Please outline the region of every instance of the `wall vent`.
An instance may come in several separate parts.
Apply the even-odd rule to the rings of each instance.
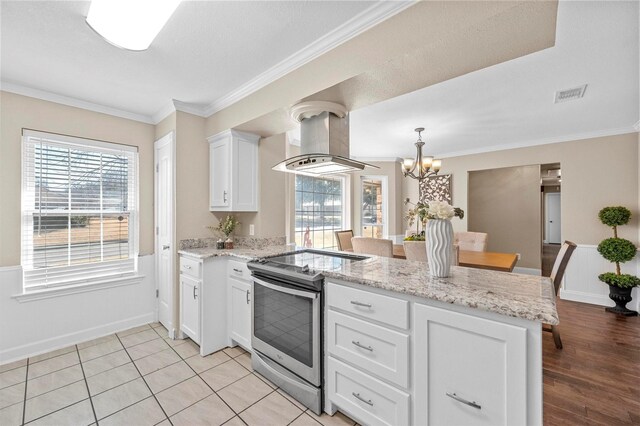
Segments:
[[[578,99],[583,97],[587,87],[587,84],[581,86],[569,89],[559,91],[555,92],[555,98],[554,103],[559,103],[568,101]]]

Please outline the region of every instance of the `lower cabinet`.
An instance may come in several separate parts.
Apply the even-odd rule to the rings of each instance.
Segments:
[[[200,295],[201,282],[184,275],[180,275],[180,300],[181,330],[196,343],[200,343]]]
[[[234,278],[228,278],[228,301],[227,305],[229,314],[228,316],[229,338],[249,351],[251,350],[251,284]]]
[[[424,305],[414,304],[414,340],[413,357],[415,370],[414,409],[414,424],[419,425],[527,425],[527,329],[511,325]]]

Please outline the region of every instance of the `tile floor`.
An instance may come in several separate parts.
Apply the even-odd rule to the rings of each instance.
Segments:
[[[163,325],[153,323],[20,361],[0,366],[0,426],[24,425],[122,425],[133,426],[156,425],[291,425],[295,426],[320,425],[354,425],[354,421],[341,414],[316,416],[260,375],[252,370],[249,354],[238,347],[225,349],[205,357],[199,356],[199,347],[190,340],[170,340]]]

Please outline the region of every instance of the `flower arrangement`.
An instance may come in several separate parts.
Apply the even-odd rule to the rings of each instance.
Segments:
[[[235,217],[231,215],[227,215],[226,218],[220,221],[217,226],[208,226],[206,227],[212,231],[218,231],[224,234],[226,238],[230,238],[229,237],[240,223]]]
[[[428,219],[450,219],[453,217],[459,217],[461,220],[464,216],[464,212],[461,208],[453,207],[446,202],[440,201],[433,201],[427,204],[419,202],[415,204],[411,203],[410,198],[405,198],[405,205],[409,204],[413,204],[414,207],[409,209],[405,217],[410,228],[416,222],[416,233],[404,239],[408,241],[424,241],[424,231],[420,232],[419,227],[420,223],[424,230]]]

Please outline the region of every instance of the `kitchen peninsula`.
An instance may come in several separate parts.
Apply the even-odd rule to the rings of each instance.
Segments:
[[[548,278],[459,267],[453,267],[451,277],[435,279],[428,275],[428,264],[388,258],[372,257],[361,262],[347,263],[317,271],[324,275],[324,410],[332,414],[337,408],[365,424],[523,424],[534,425],[542,423],[542,378],[541,323],[558,324],[553,287]],[[244,276],[246,283],[251,282],[244,261],[287,251],[284,246],[260,250],[217,251],[213,249],[182,250],[181,261],[201,261],[205,271],[214,265],[216,269]],[[202,313],[211,312],[211,303],[216,303],[219,317],[215,323],[210,320],[201,323],[204,332],[223,319],[238,322],[237,314],[220,315],[220,310],[234,309],[233,296],[220,297],[220,291],[233,292],[232,286],[215,281],[215,302],[209,300],[208,283],[205,277],[202,290]],[[236,338],[230,330],[222,341],[204,351],[203,355],[224,345],[238,343],[250,350],[250,337]],[[250,299],[250,287],[247,283],[245,298]],[[238,300],[244,303],[245,293],[239,293]],[[245,321],[245,327],[250,327],[251,317]]]

